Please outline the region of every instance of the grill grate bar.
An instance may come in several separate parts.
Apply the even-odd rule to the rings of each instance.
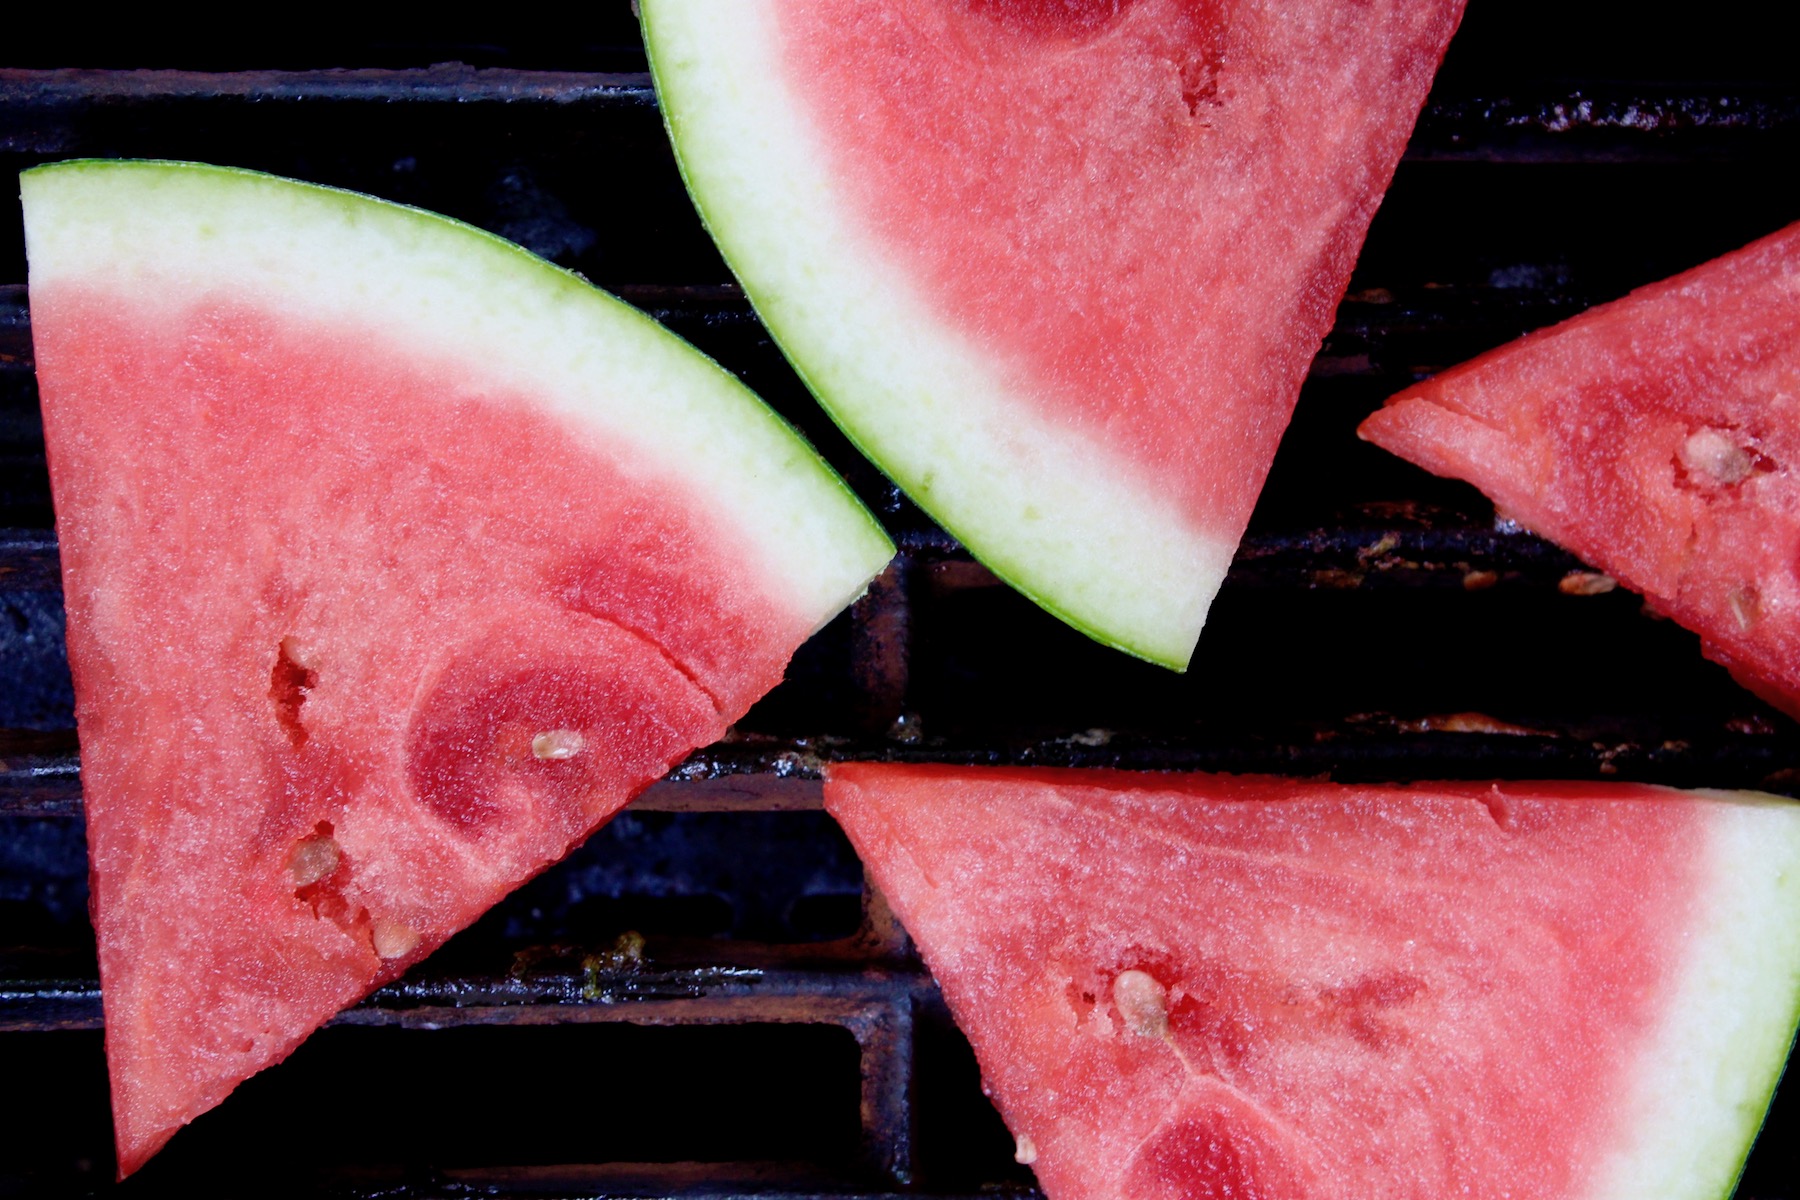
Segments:
[[[1222,772],[1332,777],[1345,782],[1376,782],[1407,779],[1546,778],[1637,780],[1693,787],[1749,788],[1800,796],[1800,772],[1794,769],[1800,738],[1755,716],[1734,719],[1711,736],[1666,737],[1644,728],[1520,727],[1477,712],[1418,714],[1368,713],[1246,737],[1240,729],[1199,730],[1180,738],[1092,730],[1056,737],[975,743],[840,740],[830,748],[832,760]],[[825,760],[812,745],[790,742],[704,748],[633,802],[628,812],[800,811],[821,808],[819,781]],[[72,748],[32,753],[8,751],[0,764],[0,817],[80,819],[79,758]],[[0,746],[32,744],[35,734],[0,732]]]
[[[602,949],[534,946],[515,951],[505,972],[408,975],[334,1017],[328,1024],[430,1030],[487,1026],[563,1025],[598,1022],[646,1025],[837,1025],[852,1034],[860,1055],[861,1167],[902,1186],[913,1179],[912,1093],[915,1017],[919,1005],[942,1007],[934,984],[912,956],[877,893],[865,895],[865,919],[859,932],[837,943],[814,946],[733,944],[734,963],[681,964],[686,948],[676,943],[667,948],[630,933]],[[29,967],[0,961],[0,1034],[103,1029],[99,980],[33,976]]]
[[[1800,135],[1800,95],[1781,89],[1640,90],[1589,86],[1581,89],[1497,96],[1433,97],[1424,110],[1406,155],[1407,161],[1554,162],[1693,161],[1732,158],[1743,152],[1766,153],[1770,139]],[[0,69],[0,120],[12,114],[0,148],[59,150],[56,121],[87,106],[153,103],[209,103],[228,100],[320,103],[445,104],[543,104],[638,108],[656,105],[648,72],[583,72],[528,70],[445,63],[423,68],[215,72],[176,70]],[[43,122],[35,128],[18,113]]]
[[[718,964],[688,967],[611,965],[615,951],[532,947],[515,952],[519,961],[541,954],[567,959],[570,966],[557,974],[506,972],[409,978],[387,986],[333,1018],[331,1023],[433,1030],[472,1025],[533,1025],[584,1021],[671,1024],[832,1023],[851,1029],[859,1041],[881,1046],[883,1055],[905,1050],[911,1003],[921,993],[935,990],[928,976],[916,969],[811,970]],[[17,977],[0,980],[0,1033],[103,1028],[98,979],[32,978],[22,970]],[[761,947],[765,958],[828,958],[832,952],[818,947]],[[879,1069],[881,1096],[905,1092],[905,1071]],[[737,957],[754,958],[760,948],[738,941],[730,948]],[[842,961],[856,961],[853,950]]]
[[[444,63],[422,68],[382,69],[266,70],[218,72],[176,70],[0,69],[0,113],[9,108],[40,111],[84,104],[174,100],[194,102],[222,100],[341,102],[375,101],[413,105],[536,102],[655,106],[654,92],[648,72],[603,73],[483,68],[457,63]]]

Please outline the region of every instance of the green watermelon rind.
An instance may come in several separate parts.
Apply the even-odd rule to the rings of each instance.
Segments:
[[[1662,1067],[1639,1078],[1637,1097],[1657,1115],[1633,1131],[1634,1139],[1588,1195],[1591,1200],[1639,1200],[1654,1196],[1700,1200],[1732,1197],[1800,1031],[1800,803],[1759,793],[1700,791],[1687,794],[1709,801],[1715,818],[1706,863],[1714,887],[1708,897],[1711,917],[1697,929],[1699,952],[1688,962],[1657,1045],[1667,1049],[1655,1059]],[[1713,1105],[1668,1104],[1667,1098],[1701,1096],[1711,1087]]]
[[[876,519],[800,434],[724,368],[642,312],[504,238],[458,220],[351,191],[236,168],[159,160],[74,160],[26,170],[20,182],[37,215],[26,233],[35,287],[48,278],[117,287],[127,295],[245,290],[284,303],[283,268],[312,273],[300,285],[324,285],[365,319],[406,337],[422,337],[449,356],[481,353],[480,362],[526,382],[553,370],[577,386],[549,403],[589,433],[640,445],[653,469],[677,474],[739,527],[772,589],[792,592],[794,607],[824,622],[862,591],[895,550]],[[653,404],[590,403],[581,362],[601,348],[620,353],[608,365],[654,381]],[[319,264],[298,248],[302,236],[341,237],[346,245],[392,247],[391,260]],[[406,302],[385,307],[369,296]]]
[[[1066,489],[1058,478],[1035,480],[997,451],[979,472],[950,470],[951,482],[979,490],[995,478],[1009,483],[986,503],[944,498],[934,467],[955,456],[955,448],[905,464],[881,444],[885,435],[861,425],[875,409],[969,408],[999,386],[927,393],[873,374],[868,364],[882,357],[880,335],[862,338],[869,354],[846,353],[843,342],[822,338],[795,306],[843,301],[840,307],[862,310],[861,289],[835,290],[819,282],[858,276],[837,253],[814,253],[787,278],[769,266],[766,247],[792,248],[835,219],[824,204],[794,222],[769,221],[738,168],[769,173],[767,131],[783,123],[762,107],[751,122],[765,142],[712,128],[706,137],[731,147],[736,161],[725,165],[721,153],[694,152],[699,123],[742,120],[745,86],[765,86],[756,67],[745,64],[735,78],[718,59],[697,65],[690,54],[693,31],[703,26],[715,47],[753,40],[720,32],[722,22],[754,23],[745,12],[640,0],[640,14],[653,79],[682,179],[706,228],[797,374],[853,444],[996,575],[1053,615],[1100,643],[1179,672],[1186,670],[1205,618],[1236,547],[1201,535],[1158,496],[1130,480],[1128,467],[1095,468],[1102,455],[1097,447],[1038,438],[1029,450],[1092,473]],[[927,333],[910,343],[944,377],[950,364],[977,378],[986,365]],[[880,282],[881,304],[908,307],[891,273]],[[1083,501],[1042,523],[1032,510],[1061,506],[1072,495]],[[1053,544],[1025,548],[1054,525]],[[1015,502],[1023,515],[1007,520],[994,515]],[[1121,494],[1102,494],[1100,488],[1117,483]],[[1081,506],[1101,514],[1091,522]],[[820,247],[835,235],[817,234]]]

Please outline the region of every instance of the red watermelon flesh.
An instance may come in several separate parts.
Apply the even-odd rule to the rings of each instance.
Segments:
[[[1447,784],[1369,788],[1252,778],[849,764],[832,767],[825,799],[925,958],[980,1062],[986,1084],[1050,1200],[1437,1199],[1444,1197],[1711,1197],[1728,1193],[1779,1075],[1800,1004],[1800,806],[1765,797],[1595,784]]]
[[[835,419],[909,494],[1003,577],[1093,636],[1174,668],[1185,667],[1362,242],[1462,9],[1461,0],[1314,0],[1277,6],[1207,0],[960,0],[752,0],[723,13],[705,0],[648,0],[642,7],[658,89],[691,191],[753,302]]]
[[[511,246],[428,214],[246,173],[168,164],[71,164],[25,177],[33,330],[64,573],[120,1172],[126,1175],[248,1075],[284,1057],[331,1014],[412,965],[517,885],[558,859],[690,748],[713,740],[780,676],[790,653],[886,559],[886,540],[810,451],[718,369],[641,317]]]
[[[1800,224],[1740,250],[1512,343],[1398,394],[1360,426],[1361,436],[1436,473],[1467,480],[1486,492],[1505,515],[1566,547],[1648,597],[1657,608],[1701,636],[1705,654],[1728,667],[1741,683],[1792,715],[1800,716],[1800,394]]]

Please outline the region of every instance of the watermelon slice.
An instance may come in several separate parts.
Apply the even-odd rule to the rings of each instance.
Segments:
[[[758,0],[640,0],[647,45],[671,137],[698,208],[765,322],[834,419],[905,490],[1001,577],[1095,639],[1183,670],[1248,518],[1305,375],[1463,7],[1462,0],[1309,0],[1277,6],[1168,0]]]
[[[1800,392],[1800,223],[1731,254],[1526,337],[1399,394],[1360,426],[1361,436],[1436,473],[1468,480],[1490,496],[1503,514],[1557,542],[1649,597],[1654,607],[1701,635],[1704,652],[1765,700],[1800,718]]]
[[[810,448],[722,370],[633,310],[516,247],[453,221],[358,196],[234,170],[166,163],[72,163],[28,172],[23,180],[35,349],[61,544],[121,1176],[250,1074],[281,1059],[331,1014],[404,971],[519,883],[552,864],[690,748],[714,739],[780,676],[793,649],[862,589],[892,551],[878,527]]]
[[[1050,1200],[1573,1198],[1714,1197],[1728,1194],[1776,1083],[1800,1013],[1800,806],[1769,797],[1601,784],[1451,784],[1365,788],[1272,779],[846,764],[832,769],[825,799],[922,952],[975,1051],[990,1090]]]

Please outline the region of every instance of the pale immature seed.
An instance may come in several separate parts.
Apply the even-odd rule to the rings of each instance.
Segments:
[[[1728,596],[1728,602],[1735,620],[1742,632],[1749,632],[1760,617],[1760,598],[1757,588],[1752,584],[1743,584],[1732,589]]]
[[[386,917],[374,917],[371,922],[371,942],[376,954],[385,961],[405,956],[418,946],[421,940],[419,932],[403,922]]]
[[[1128,1028],[1136,1035],[1161,1039],[1168,1033],[1167,990],[1152,976],[1142,970],[1132,969],[1121,972],[1113,983],[1113,999]]]
[[[295,887],[304,888],[323,880],[335,873],[341,861],[341,853],[335,840],[327,834],[304,838],[293,847],[287,862],[287,870]]]
[[[1038,1152],[1034,1142],[1028,1135],[1021,1134],[1016,1137],[1015,1162],[1029,1166],[1037,1160]]]
[[[531,746],[533,755],[539,760],[550,761],[560,761],[569,759],[582,752],[586,746],[585,738],[578,732],[573,730],[560,729],[538,734],[533,740]]]
[[[1681,462],[1689,472],[1716,486],[1728,486],[1741,482],[1753,472],[1754,459],[1732,434],[1720,429],[1705,426],[1688,436],[1680,449]]]

